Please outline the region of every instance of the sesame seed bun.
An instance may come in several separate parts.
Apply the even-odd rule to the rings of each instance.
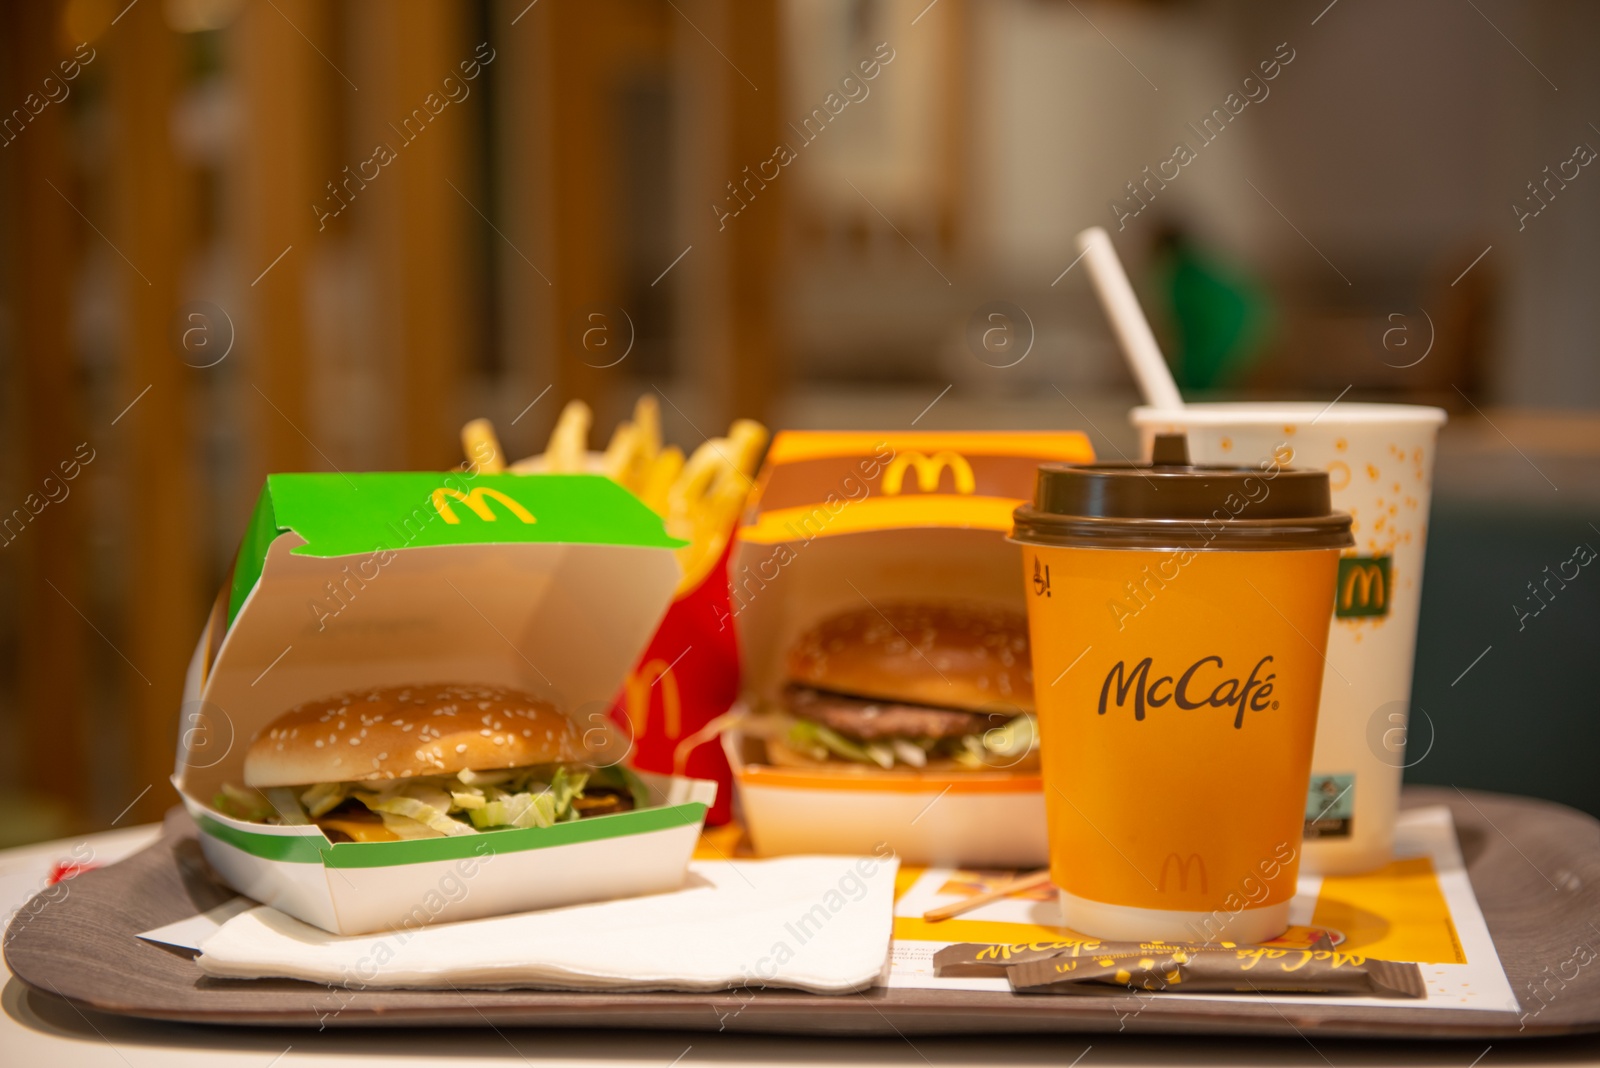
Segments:
[[[922,602],[885,602],[835,614],[805,631],[792,647],[787,660],[788,681],[838,694],[986,713],[1008,707],[1024,713],[1034,711],[1032,672],[1026,615],[1019,611],[979,604]]]
[[[308,702],[276,718],[254,738],[245,758],[243,781],[249,787],[296,786],[330,782],[384,780],[551,763],[589,763],[597,756],[585,750],[583,733],[574,721],[549,703],[515,690],[485,685],[425,684],[357,691]]]

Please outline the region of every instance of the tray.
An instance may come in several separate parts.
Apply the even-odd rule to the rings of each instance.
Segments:
[[[1491,934],[1525,1012],[1460,1011],[1397,1003],[1392,1007],[1220,1003],[1175,997],[1141,1001],[1142,1011],[1129,1015],[1124,998],[1067,998],[980,992],[882,989],[837,998],[785,991],[745,991],[710,994],[420,990],[354,991],[289,980],[214,980],[201,976],[188,953],[144,943],[136,934],[207,909],[234,895],[215,881],[195,841],[193,825],[180,808],[168,814],[162,839],[124,862],[76,876],[65,899],[20,912],[7,933],[6,962],[35,998],[53,998],[52,990],[85,1008],[137,1017],[216,1024],[300,1027],[438,1026],[599,1027],[851,1035],[1116,1032],[1294,1036],[1314,1029],[1321,1035],[1414,1038],[1538,1037],[1600,1030],[1600,963],[1587,948],[1600,942],[1600,821],[1553,803],[1452,789],[1407,788],[1402,805],[1447,804],[1452,808],[1467,868]]]

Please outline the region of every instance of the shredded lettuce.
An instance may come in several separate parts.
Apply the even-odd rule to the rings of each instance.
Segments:
[[[1022,714],[997,727],[975,734],[940,740],[925,738],[892,738],[870,742],[857,742],[816,721],[795,718],[788,720],[786,733],[780,735],[788,746],[817,761],[824,761],[832,757],[859,764],[873,765],[888,769],[898,765],[923,769],[932,758],[949,759],[970,770],[1008,767],[1038,747],[1037,721],[1032,714]]]
[[[620,764],[586,769],[589,779],[584,789],[595,788],[615,790],[630,795],[635,808],[640,809],[650,807],[652,803],[649,789],[638,775],[628,767]]]
[[[229,783],[223,783],[219,791],[213,798],[213,807],[224,814],[242,820],[261,822],[275,818],[277,814],[266,797],[257,790],[237,787]]]
[[[572,772],[564,767],[557,767],[547,783],[540,788],[511,792],[494,786],[484,787],[482,804],[464,806],[473,825],[481,830],[499,827],[545,827],[577,815],[571,804],[573,799],[582,793],[589,776],[584,772]]]
[[[1012,719],[1002,726],[986,731],[981,738],[985,749],[1002,757],[1020,757],[1039,747],[1037,719],[1032,715],[1024,714]]]
[[[981,770],[988,766],[988,752],[983,745],[980,737],[976,735],[965,735],[960,738],[958,746],[950,756],[959,764],[970,770]]]
[[[432,829],[442,835],[472,834],[470,827],[450,817],[448,797],[443,808],[414,796],[403,794],[390,795],[356,792],[353,796],[371,811],[381,814],[390,814],[407,817]]]
[[[482,830],[498,827],[548,827],[555,821],[555,807],[553,799],[548,792],[537,794],[523,792],[490,801],[481,809],[472,810],[469,814],[474,825]]]
[[[906,739],[895,738],[889,741],[894,754],[900,761],[917,768],[925,767],[927,762],[927,753],[926,749]]]
[[[409,817],[395,813],[384,812],[379,814],[385,828],[402,840],[409,840],[439,837],[440,833],[427,825]]]
[[[558,764],[377,781],[327,783],[301,788],[276,787],[261,791],[225,784],[212,803],[220,811],[244,820],[304,825],[327,814],[352,799],[379,816],[387,830],[404,839],[459,835],[506,828],[546,827],[582,816],[574,802],[588,789],[601,788],[631,795],[634,808],[649,807],[648,790],[635,774],[624,767],[572,768]]]
[[[865,743],[862,747],[873,762],[886,769],[892,768],[896,762],[897,754],[892,746],[882,742]]]
[[[865,748],[828,727],[814,721],[799,719],[791,726],[788,737],[791,745],[800,750],[819,759],[824,759],[829,752],[843,759],[859,763],[877,763]]]
[[[286,825],[307,825],[311,820],[292,789],[281,787],[272,787],[262,791],[269,803],[276,813],[280,822]]]
[[[326,783],[311,786],[301,794],[300,799],[311,818],[320,817],[341,803],[349,793],[348,783]]]

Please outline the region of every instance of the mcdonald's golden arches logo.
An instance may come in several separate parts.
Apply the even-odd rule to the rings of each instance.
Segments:
[[[490,499],[500,502],[524,524],[533,524],[537,519],[523,505],[500,491],[486,487],[475,487],[468,492],[446,487],[441,487],[432,491],[431,502],[440,517],[448,524],[459,524],[460,520],[449,502],[451,498],[465,505],[482,520],[492,522],[497,521],[497,515],[488,503]]]
[[[1174,868],[1178,876],[1178,891],[1188,892],[1191,873],[1197,869],[1199,877],[1199,888],[1202,893],[1208,892],[1207,873],[1203,859],[1198,853],[1190,853],[1187,858],[1182,858],[1176,851],[1167,855],[1163,862],[1158,882],[1158,890],[1165,893],[1168,888],[1169,875]]]
[[[663,729],[666,738],[673,741],[680,740],[682,729],[682,704],[679,686],[669,664],[658,658],[648,662],[637,671],[629,675],[625,683],[625,711],[634,738],[645,737],[648,722],[652,690],[659,687],[662,697]]]
[[[1344,557],[1339,560],[1336,594],[1335,615],[1339,618],[1380,617],[1388,614],[1392,588],[1391,558],[1387,556],[1374,557]]]
[[[882,490],[885,495],[898,495],[902,493],[905,474],[908,468],[914,467],[919,491],[926,493],[937,492],[943,471],[948,467],[952,473],[956,493],[964,495],[974,494],[976,486],[973,471],[967,459],[955,451],[941,450],[930,457],[918,451],[908,450],[899,453],[890,463],[883,477]]]

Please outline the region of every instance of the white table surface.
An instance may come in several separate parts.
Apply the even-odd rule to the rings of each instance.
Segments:
[[[227,1028],[148,1022],[83,1011],[53,995],[33,993],[0,966],[0,1068],[67,1068],[78,1065],[111,1068],[299,1068],[328,1065],[570,1065],[585,1068],[619,1064],[647,1068],[735,1068],[742,1065],[896,1065],[937,1068],[1006,1064],[1092,1068],[1103,1066],[1307,1066],[1311,1068],[1377,1068],[1388,1065],[1494,1068],[1516,1065],[1600,1065],[1600,1036],[1533,1042],[1403,1043],[1342,1041],[1311,1033],[1300,1039],[1258,1040],[1092,1036],[850,1039],[699,1033],[493,1029],[296,1030],[265,1028]],[[110,864],[156,839],[160,828],[152,824],[0,852],[0,917],[7,918],[41,887],[53,863],[71,858],[73,847],[87,841],[98,864]]]

